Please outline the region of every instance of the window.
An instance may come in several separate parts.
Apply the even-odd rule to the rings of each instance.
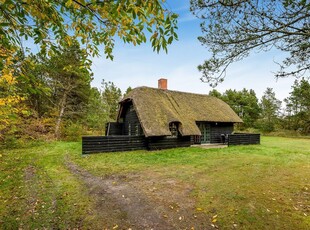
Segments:
[[[178,123],[176,122],[171,122],[169,125],[169,129],[171,133],[171,136],[176,137],[178,136]]]

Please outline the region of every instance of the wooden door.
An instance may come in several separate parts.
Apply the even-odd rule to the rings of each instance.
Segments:
[[[202,145],[204,143],[210,143],[211,135],[211,129],[210,124],[203,123],[199,123],[199,125],[198,125],[202,135],[201,136],[201,141]]]

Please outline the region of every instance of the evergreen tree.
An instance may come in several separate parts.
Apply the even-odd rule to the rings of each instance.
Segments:
[[[303,78],[299,81],[295,80],[293,87],[292,85],[292,92],[290,92],[290,96],[289,97],[285,99],[286,105],[286,110],[288,114],[287,116],[287,120],[289,120],[288,128],[296,130],[300,130],[301,132],[309,134],[310,132],[310,82]]]
[[[92,88],[90,92],[88,103],[86,110],[87,114],[85,119],[84,124],[93,131],[94,131],[98,132],[102,134],[104,133],[105,125],[110,119],[109,118],[109,111],[108,106],[104,101],[102,97],[101,92],[96,88]]]
[[[222,99],[222,94],[218,91],[215,89],[213,89],[213,90],[209,92],[209,96],[213,96],[218,98],[221,99]]]
[[[243,121],[244,123],[239,127],[241,128],[245,128],[254,127],[255,123],[259,116],[260,110],[258,103],[258,99],[257,99],[255,91],[251,89],[250,90],[244,89],[240,91],[233,90],[229,89],[224,92],[222,96],[222,101],[223,99],[226,103],[230,105],[232,109],[236,112]]]
[[[259,125],[262,130],[265,131],[269,132],[274,131],[275,127],[276,124],[279,117],[279,113],[281,108],[281,101],[276,98],[275,93],[272,88],[267,88],[262,97],[260,103],[261,114],[259,122]]]
[[[120,88],[119,88],[112,82],[107,82],[103,80],[102,83],[102,97],[103,101],[107,107],[107,111],[109,119],[109,121],[116,121],[118,109],[119,105],[118,104],[121,99],[122,94]]]

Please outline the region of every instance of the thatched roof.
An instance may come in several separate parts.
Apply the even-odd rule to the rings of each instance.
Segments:
[[[122,104],[128,101],[132,101],[134,107],[143,129],[146,136],[160,136],[171,135],[169,128],[169,122],[180,122],[180,126],[179,129],[182,135],[202,135],[196,124],[196,121],[222,122],[243,122],[230,107],[230,106],[221,100],[212,96],[175,91],[146,87],[139,87],[134,89],[127,95],[123,99],[120,103]]]

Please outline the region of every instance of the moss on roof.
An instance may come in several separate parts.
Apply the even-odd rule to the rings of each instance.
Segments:
[[[230,106],[218,98],[206,95],[167,90],[147,87],[139,87],[134,89],[127,95],[123,99],[120,103],[122,104],[126,101],[131,100],[136,111],[142,127],[146,136],[158,136],[171,135],[169,128],[169,122],[180,122],[180,126],[179,129],[182,135],[202,135],[196,124],[197,121],[222,122],[243,122],[230,107]]]

